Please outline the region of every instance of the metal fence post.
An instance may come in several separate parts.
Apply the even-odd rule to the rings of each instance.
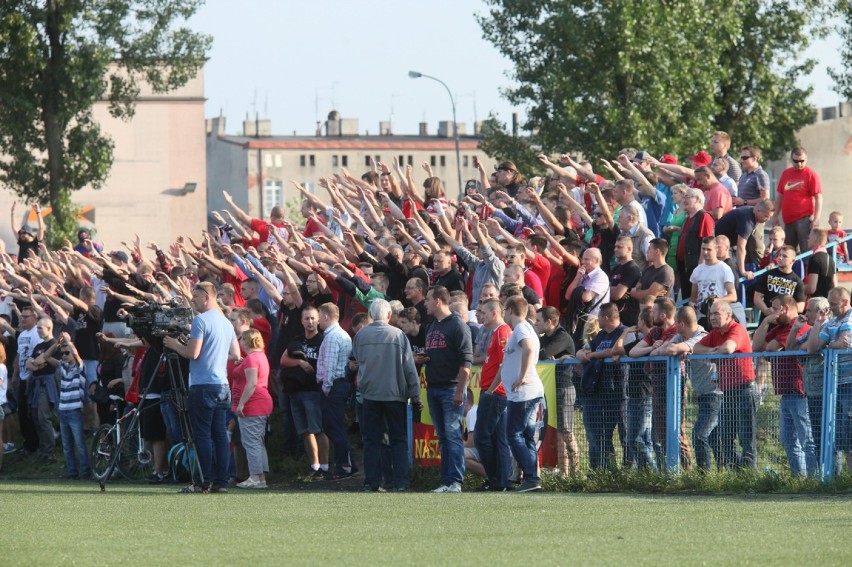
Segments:
[[[837,373],[837,351],[832,349],[825,349],[823,374],[824,378],[822,403],[823,403],[821,443],[820,451],[821,475],[823,482],[830,482],[834,476],[834,459],[836,436]]]
[[[680,465],[680,433],[682,398],[681,365],[679,357],[667,357],[666,366],[667,401],[666,469],[669,474],[678,474]]]

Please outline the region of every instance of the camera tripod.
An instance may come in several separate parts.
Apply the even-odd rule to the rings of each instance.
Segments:
[[[173,402],[178,418],[183,443],[190,460],[190,468],[193,478],[199,478],[200,486],[205,486],[203,475],[194,445],[187,404],[188,395],[180,363],[180,356],[175,352],[163,347],[159,358],[135,408],[129,412],[130,418],[124,431],[132,431],[138,426],[142,411],[156,409],[161,400],[148,400],[147,396],[161,365],[165,365],[171,388]],[[93,475],[99,484],[101,492],[105,491],[107,480],[111,478],[119,465],[124,445],[131,442],[130,435],[118,435],[104,440],[96,438],[95,443],[99,454],[108,460],[108,466],[100,473],[95,471]],[[113,427],[119,428],[123,426],[119,419]]]

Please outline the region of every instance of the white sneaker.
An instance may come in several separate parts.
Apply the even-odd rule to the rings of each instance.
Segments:
[[[456,482],[449,485],[443,485],[436,489],[431,492],[435,493],[459,493],[463,491],[460,484]]]
[[[13,453],[16,451],[16,447],[14,443],[10,442],[8,443],[4,443],[3,445],[4,453],[7,454]]]
[[[254,479],[250,477],[244,481],[236,485],[236,487],[246,489],[255,489],[268,488],[265,480],[261,481]]]

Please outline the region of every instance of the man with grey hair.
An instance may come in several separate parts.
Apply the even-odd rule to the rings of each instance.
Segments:
[[[627,236],[631,238],[633,245],[632,258],[642,271],[647,267],[648,263],[647,258],[648,247],[655,236],[642,222],[638,212],[642,208],[629,204],[622,207],[617,222],[622,236]]]
[[[410,399],[413,406],[421,408],[419,380],[407,337],[401,330],[390,325],[391,308],[388,302],[382,299],[374,299],[369,310],[373,322],[360,330],[353,339],[352,355],[358,363],[358,386],[363,398],[362,435],[364,446],[365,492],[383,492],[381,485],[382,474],[381,455],[383,433],[387,431],[389,437],[394,473],[394,490],[405,491],[408,485],[408,472],[406,404]]]

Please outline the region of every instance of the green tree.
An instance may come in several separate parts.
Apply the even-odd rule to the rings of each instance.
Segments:
[[[759,143],[770,156],[782,154],[794,141],[794,132],[813,118],[806,101],[811,91],[793,87],[800,74],[808,72],[813,63],[798,59],[812,33],[821,31],[820,1],[750,3],[738,0],[723,3],[688,0],[658,2],[579,0],[487,0],[493,9],[478,18],[485,37],[513,62],[516,86],[505,91],[510,102],[527,106],[526,130],[534,131],[544,151],[580,151],[591,157],[610,157],[622,147],[629,146],[685,156],[705,147],[714,129],[725,129],[733,135],[735,143]]]
[[[830,69],[829,74],[836,83],[835,91],[848,101],[852,101],[852,0],[837,0],[836,9],[839,16],[842,21],[838,26],[836,30],[841,39],[841,65],[839,69]]]
[[[92,114],[94,102],[108,99],[111,116],[132,119],[142,80],[158,93],[175,89],[194,77],[204,61],[212,39],[180,25],[195,12],[203,0],[5,0],[0,7],[0,153],[8,157],[0,162],[0,180],[27,202],[49,203],[52,208],[49,233],[54,243],[72,234],[78,217],[70,195],[83,187],[101,188],[111,168],[113,143],[100,129]]]
[[[488,119],[483,121],[481,129],[482,139],[477,146],[488,155],[500,162],[505,161],[513,161],[520,171],[528,175],[537,170],[543,170],[541,163],[536,157],[538,153],[531,145],[534,140],[525,136],[516,136],[506,131],[506,127],[495,115],[489,115]]]

